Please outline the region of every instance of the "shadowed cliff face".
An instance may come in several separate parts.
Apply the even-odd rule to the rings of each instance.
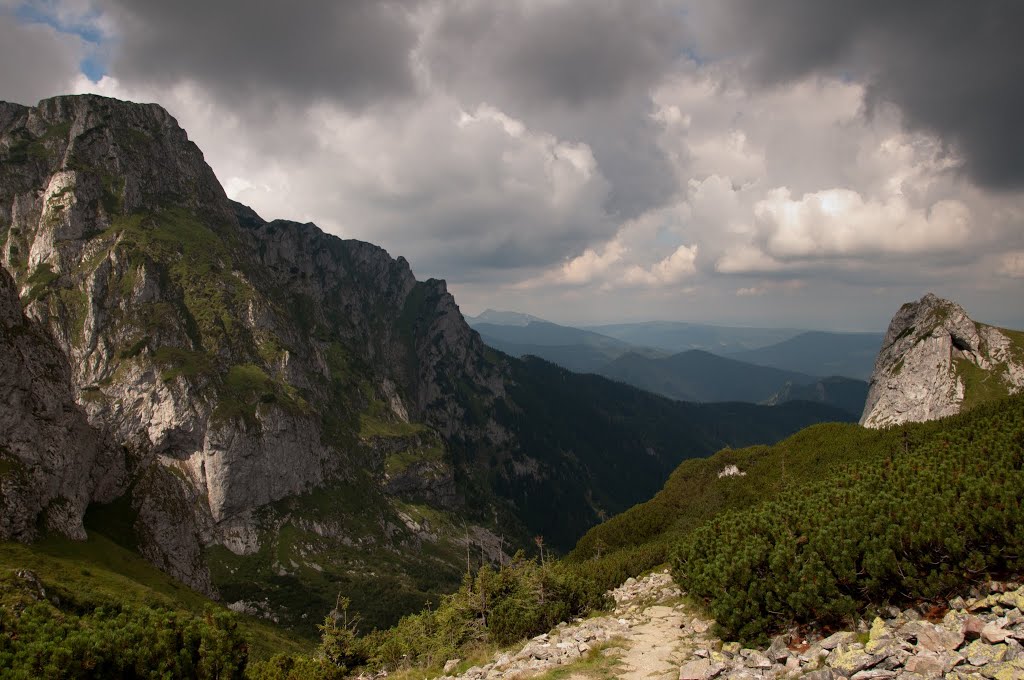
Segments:
[[[648,498],[681,459],[733,445],[772,441],[813,422],[843,417],[827,407],[690,406],[538,362],[513,360],[487,348],[465,322],[442,280],[416,281],[408,263],[373,245],[329,236],[311,224],[266,220],[227,198],[199,150],[162,108],[84,95],[47,99],[34,108],[0,103],[0,263],[8,273],[8,306],[19,300],[32,331],[46,335],[54,372],[54,399],[84,434],[49,447],[65,451],[51,466],[64,487],[40,481],[9,501],[23,519],[5,534],[24,538],[57,496],[73,499],[63,521],[47,511],[46,522],[74,536],[82,536],[82,515],[88,505],[119,501],[96,512],[127,514],[132,531],[119,539],[192,587],[297,621],[296,596],[330,607],[342,582],[372,626],[397,612],[417,609],[430,594],[459,583],[467,548],[492,559],[539,533],[564,548],[601,517]],[[10,445],[15,435],[3,432],[4,489],[12,484],[6,468],[42,466],[38,452]],[[104,459],[91,436],[123,452],[120,467]],[[375,619],[365,613],[384,597],[391,609]],[[11,364],[10,384],[27,385]]]
[[[904,304],[891,321],[876,362],[864,411],[860,423],[868,427],[881,427],[936,419],[957,413],[978,403],[1018,392],[1024,387],[1024,335],[972,321],[958,304],[927,294],[919,302]]]
[[[255,540],[236,537],[255,509],[386,464],[377,452],[396,448],[379,444],[410,423],[448,435],[462,428],[464,409],[447,385],[451,375],[460,376],[468,397],[486,404],[502,393],[501,365],[484,360],[482,343],[466,326],[442,281],[417,282],[406,261],[369,244],[331,238],[312,225],[263,221],[249,209],[229,201],[197,148],[163,108],[87,96],[48,99],[35,108],[0,104],[0,221],[4,235],[0,261],[14,277],[28,316],[52,337],[65,358],[63,383],[93,427],[132,450],[142,471],[132,486],[139,534],[146,537],[155,560],[192,585],[208,586],[209,578],[175,566],[176,554],[199,552],[198,543],[255,549]],[[442,453],[430,461],[451,502],[452,470],[441,439],[433,438]],[[89,494],[83,492],[73,511],[79,528]],[[162,502],[151,502],[158,487]]]
[[[89,424],[80,407],[75,403],[70,368],[66,358],[44,329],[24,316],[14,283],[6,271],[0,270],[0,411],[0,464],[4,472],[0,479],[0,540],[32,540],[43,529],[60,533],[72,538],[85,538],[82,517],[87,506],[94,501],[110,500],[120,493],[126,473],[123,453],[102,438]]]

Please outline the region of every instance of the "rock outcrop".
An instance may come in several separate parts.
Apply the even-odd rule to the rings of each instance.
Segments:
[[[878,428],[945,417],[987,400],[1016,393],[1024,388],[1024,334],[972,321],[958,304],[927,294],[919,302],[904,304],[891,321],[876,362],[861,422],[864,426]]]

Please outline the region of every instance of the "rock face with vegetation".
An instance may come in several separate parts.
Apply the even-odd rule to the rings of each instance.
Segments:
[[[46,99],[34,108],[0,102],[0,263],[4,272],[5,347],[33,355],[3,365],[3,378],[21,401],[5,409],[0,454],[7,536],[30,539],[40,524],[80,538],[84,521],[191,586],[311,634],[319,617],[302,614],[330,609],[341,590],[370,625],[380,625],[457,586],[468,561],[493,560],[539,533],[554,548],[568,548],[588,526],[651,495],[680,460],[722,447],[775,440],[813,422],[843,418],[841,412],[815,404],[711,407],[676,403],[592,376],[578,376],[543,362],[515,360],[487,348],[466,324],[443,280],[416,281],[408,262],[370,244],[331,237],[310,224],[265,220],[227,197],[199,150],[164,109],[91,96]]]
[[[65,356],[40,326],[24,316],[14,283],[6,271],[0,270],[0,427],[4,435],[0,451],[0,540],[36,538],[40,528],[77,538],[86,536],[81,519],[89,503],[111,499],[117,494],[125,474],[123,453],[111,446],[90,426],[84,413],[75,401],[69,378],[71,370]]]
[[[1024,333],[1002,329],[973,321],[959,304],[928,294],[919,301],[903,305],[890,324],[877,359],[861,421],[863,426],[876,428],[935,419],[958,413],[986,401],[1024,390]]]

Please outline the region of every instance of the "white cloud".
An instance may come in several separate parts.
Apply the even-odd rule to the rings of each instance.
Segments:
[[[625,284],[652,286],[659,286],[674,285],[696,273],[696,262],[698,250],[698,245],[681,245],[669,256],[646,269],[640,266],[635,265],[629,268],[624,274],[622,280]]]
[[[912,207],[903,196],[892,196],[881,199],[867,200],[857,192],[849,189],[832,189],[806,194],[794,200],[788,189],[783,187],[769,191],[766,198],[755,203],[753,210],[759,236],[766,244],[767,253],[778,258],[839,257],[894,253],[905,254],[949,251],[960,247],[969,240],[971,232],[971,216],[966,204],[956,200],[942,200],[926,209]]]

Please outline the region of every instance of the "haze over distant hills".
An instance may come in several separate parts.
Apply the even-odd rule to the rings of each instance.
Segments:
[[[720,354],[726,354],[763,347],[786,340],[800,333],[800,329],[789,329],[721,326],[687,322],[667,321],[651,321],[647,322],[586,326],[585,329],[625,341],[633,345],[650,347],[674,353],[692,349],[700,349]]]
[[[728,354],[731,358],[755,364],[802,372],[818,376],[844,376],[865,380],[869,378],[883,338],[883,333],[839,333],[819,331],[807,331],[772,345]]]
[[[601,326],[628,337],[645,338],[661,345],[646,347],[591,330],[559,325],[515,312],[489,310],[468,320],[488,345],[515,356],[534,355],[578,372],[595,373],[678,400],[703,402],[738,401],[757,403],[781,403],[794,400],[818,401],[832,404],[857,415],[863,407],[874,353],[882,335],[805,332],[789,329],[736,328],[679,322],[658,322]],[[759,346],[727,357],[702,349],[669,350],[673,344],[715,345],[719,347]],[[781,337],[782,341],[764,346],[758,344]]]

